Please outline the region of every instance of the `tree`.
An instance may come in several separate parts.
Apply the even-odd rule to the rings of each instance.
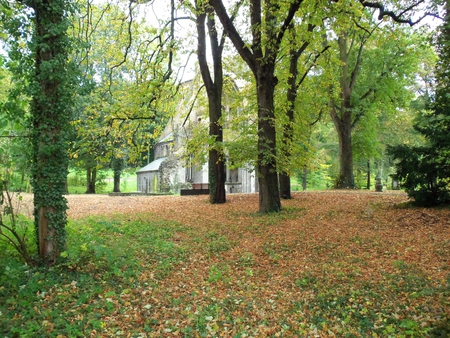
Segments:
[[[437,43],[437,48],[439,59],[436,66],[436,88],[434,97],[429,107],[430,109],[422,112],[417,119],[414,126],[426,139],[426,144],[422,146],[412,146],[402,145],[388,148],[389,152],[396,161],[396,173],[392,176],[399,180],[409,196],[415,199],[415,203],[424,206],[430,206],[450,203],[450,142],[447,134],[450,129],[450,99],[448,95],[450,84],[450,1],[444,1],[445,16],[444,21],[440,28]]]
[[[251,49],[243,39],[243,34],[238,32],[221,0],[210,0],[226,32],[242,59],[246,62],[255,77],[258,106],[258,152],[257,171],[259,183],[259,210],[264,213],[271,212],[277,212],[281,210],[281,205],[277,171],[276,135],[274,104],[274,94],[277,81],[275,74],[275,67],[281,44],[284,35],[294,18],[295,14],[303,1],[295,0],[287,7],[280,6],[276,1],[265,1],[264,11],[260,0],[254,0],[250,1]]]
[[[276,62],[280,52],[281,43],[287,30],[294,21],[295,16],[302,5],[307,7],[308,3],[302,0],[295,0],[288,2],[281,2],[273,0],[249,0],[249,13],[250,21],[249,25],[251,40],[247,43],[244,39],[247,33],[243,32],[239,33],[221,0],[210,0],[227,34],[239,54],[249,67],[255,77],[258,103],[258,158],[257,167],[259,182],[259,206],[260,212],[281,211],[281,205],[277,171],[276,131],[274,107],[274,93],[277,80],[275,73]],[[375,8],[380,12],[378,16],[380,20],[387,15],[397,21],[410,23],[411,19],[403,19],[404,14],[418,6],[422,1],[415,4],[409,4],[404,10],[400,10],[400,15],[386,9],[382,4],[360,0],[358,6]],[[304,23],[310,18],[303,16],[300,21]],[[345,11],[341,11],[342,15],[346,15]],[[313,19],[320,20],[320,16]]]
[[[87,171],[87,193],[95,193],[96,180],[93,176],[97,170],[113,166],[115,181],[115,189],[117,192],[121,172],[127,162],[133,165],[140,160],[143,152],[147,153],[148,147],[157,139],[174,107],[173,100],[177,88],[169,81],[172,71],[172,61],[174,52],[173,29],[172,25],[159,29],[153,28],[143,18],[139,19],[137,14],[145,5],[130,3],[127,8],[111,4],[89,5],[89,12],[77,27],[76,34],[82,36],[88,49],[84,49],[77,56],[85,75],[86,92],[78,97],[76,115],[73,123],[77,137],[73,139],[71,152],[73,163]]]
[[[412,94],[408,89],[415,80],[414,76],[417,72],[420,40],[413,35],[408,36],[404,28],[396,25],[379,27],[380,23],[374,24],[371,18],[372,14],[366,12],[359,18],[354,18],[354,24],[339,22],[337,29],[337,51],[339,72],[331,71],[339,74],[339,79],[329,86],[330,107],[329,111],[339,139],[339,159],[340,169],[336,184],[336,188],[355,188],[354,171],[354,164],[353,135],[361,123],[368,127],[368,121],[372,121],[371,128],[366,128],[367,133],[375,129],[378,118],[381,114],[394,113],[398,109],[405,109]],[[375,147],[366,147],[365,153],[369,149]]]
[[[65,228],[67,221],[67,202],[64,196],[68,169],[68,133],[71,116],[71,105],[73,94],[73,74],[68,59],[70,43],[67,33],[70,22],[68,15],[70,10],[68,2],[63,0],[30,0],[25,3],[33,10],[32,18],[34,25],[34,31],[33,38],[30,44],[35,61],[34,72],[30,78],[31,110],[32,170],[32,184],[34,196],[34,213],[40,259],[47,264],[54,263],[60,254],[66,247],[66,233]]]
[[[226,203],[226,198],[225,183],[226,179],[225,166],[225,157],[223,149],[222,108],[223,82],[222,53],[225,41],[225,34],[219,39],[215,21],[213,8],[208,5],[207,1],[199,0],[195,1],[196,22],[198,38],[198,46],[197,51],[200,70],[207,94],[208,98],[209,124],[209,134],[211,143],[209,151],[209,195],[210,203]],[[212,62],[213,74],[211,74],[207,61],[206,52],[206,41],[205,20],[208,32],[212,57]]]
[[[277,120],[281,120],[281,141],[278,141],[281,161],[279,161],[279,181],[281,198],[286,199],[291,199],[291,183],[290,172],[294,153],[301,154],[306,154],[308,134],[307,130],[320,119],[321,114],[321,110],[315,111],[305,112],[303,107],[299,107],[302,103],[299,93],[304,87],[303,85],[310,72],[316,65],[316,63],[320,57],[330,46],[322,46],[320,37],[323,33],[314,30],[317,26],[308,22],[304,27],[298,24],[292,27],[289,31],[287,42],[289,54],[285,58],[289,66],[281,67],[277,74],[281,85],[285,82],[287,86],[284,103],[287,106],[283,109],[278,109]],[[294,131],[302,126],[301,135]],[[281,74],[283,69],[289,69],[285,75]],[[304,160],[301,165],[306,171],[306,164]],[[312,49],[311,53],[307,53],[308,49]],[[316,11],[310,15],[317,15]],[[314,116],[313,120],[310,115]],[[306,159],[305,155],[302,159]]]

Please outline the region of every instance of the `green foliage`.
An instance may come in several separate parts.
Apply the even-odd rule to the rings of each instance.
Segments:
[[[436,93],[433,101],[430,105],[431,111],[421,111],[413,126],[427,139],[425,145],[420,147],[406,146],[399,146],[388,148],[396,163],[396,172],[394,177],[400,181],[410,197],[414,197],[416,204],[428,206],[450,203],[450,145],[448,134],[450,127],[450,101],[448,95],[449,80],[448,75],[450,53],[449,49],[448,26],[448,16],[441,28],[437,46],[438,50],[439,60],[436,67],[437,79]]]
[[[135,165],[146,159],[147,151],[159,137],[174,109],[177,101],[174,97],[177,89],[169,79],[171,72],[171,67],[173,47],[170,32],[166,29],[157,30],[149,25],[144,18],[138,19],[138,13],[143,5],[131,4],[127,9],[115,4],[99,4],[90,6],[82,11],[87,11],[74,28],[73,35],[82,37],[82,43],[74,57],[78,60],[83,71],[83,90],[77,98],[75,104],[75,116],[72,124],[75,134],[72,139],[71,154],[71,166],[86,169],[105,169],[112,166],[112,162],[119,160]]]
[[[394,147],[388,147],[388,152],[396,162],[396,172],[392,177],[400,182],[403,187],[410,197],[414,198],[415,204],[426,206],[433,206],[450,202],[450,164],[447,157],[442,157],[442,153],[431,147],[419,147],[398,146]]]

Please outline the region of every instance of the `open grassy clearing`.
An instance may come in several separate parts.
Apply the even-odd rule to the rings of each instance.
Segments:
[[[259,215],[257,195],[229,195],[227,205],[208,205],[206,196],[185,196],[145,197],[69,196],[68,257],[64,263],[47,271],[29,269],[12,260],[1,259],[0,267],[0,334],[9,337],[176,337],[266,337],[446,337],[450,335],[450,213],[448,209],[423,209],[408,206],[404,195],[351,192],[309,192],[294,194],[294,200],[283,202],[284,210],[279,214]]]

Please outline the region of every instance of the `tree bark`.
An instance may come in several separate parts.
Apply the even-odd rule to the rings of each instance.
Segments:
[[[96,178],[97,170],[94,166],[93,168],[90,167],[86,169],[87,189],[85,193],[88,194],[95,194],[96,192]]]
[[[68,165],[67,144],[67,132],[69,127],[72,92],[68,89],[71,84],[68,72],[68,43],[66,34],[67,24],[65,1],[60,0],[48,1],[50,0],[36,1],[31,0],[26,4],[34,10],[34,20],[35,24],[33,40],[35,63],[35,71],[32,78],[30,87],[32,92],[31,115],[32,124],[31,139],[33,150],[32,173],[32,184],[34,196],[34,211],[38,250],[41,260],[45,265],[53,264],[66,247],[66,233],[65,226],[67,222],[67,202],[64,197],[65,191]]]
[[[340,125],[338,130],[339,146],[340,171],[337,184],[337,188],[342,189],[354,189],[355,187],[353,169],[353,151],[352,146],[351,127],[344,123]]]
[[[276,158],[276,135],[274,105],[274,92],[276,81],[274,74],[274,63],[263,65],[258,66],[257,79],[258,122],[258,165],[257,163],[259,185],[260,189],[259,194],[259,211],[263,213],[274,212],[279,212],[281,209],[280,192],[279,191]]]
[[[201,74],[207,92],[209,109],[209,135],[214,141],[213,145],[210,145],[208,167],[209,165],[209,199],[211,204],[226,203],[226,195],[225,184],[226,180],[225,163],[225,158],[222,145],[223,141],[223,131],[221,123],[222,111],[223,78],[222,57],[223,46],[225,41],[223,37],[219,43],[214,17],[214,13],[211,7],[199,7],[199,3],[196,0],[196,8],[199,14],[196,15],[198,38],[198,57]],[[205,23],[206,19],[210,39],[211,51],[213,63],[213,79],[207,63],[206,52],[206,38]]]
[[[121,170],[114,170],[114,179],[113,192],[115,193],[119,193],[121,192],[120,188],[121,178]]]
[[[303,169],[302,182],[302,187],[303,191],[306,191],[307,187],[307,180],[308,170],[306,164]]]
[[[292,198],[291,191],[291,181],[290,174],[289,174],[285,172],[281,172],[279,175],[280,195],[282,199],[290,199]]]
[[[336,105],[330,94],[331,99],[330,104],[331,108],[330,113],[338,134],[339,146],[339,150],[340,170],[338,179],[336,183],[336,188],[341,189],[355,189],[353,168],[352,130],[354,126],[351,101],[351,95],[354,87],[359,66],[359,62],[361,55],[362,47],[358,56],[358,60],[351,75],[349,69],[349,56],[347,50],[347,34],[344,34],[338,38],[338,42],[340,54],[341,67],[340,86],[341,97],[339,106]]]
[[[122,172],[124,165],[124,160],[121,158],[117,158],[113,157],[112,164],[114,175],[113,174],[114,179],[113,192],[116,193],[120,193],[121,172]]]

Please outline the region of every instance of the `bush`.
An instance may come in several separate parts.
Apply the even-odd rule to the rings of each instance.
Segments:
[[[411,147],[403,146],[388,147],[388,151],[393,158],[398,161],[396,164],[396,174],[392,175],[392,178],[398,180],[410,197],[414,199],[415,204],[427,207],[450,203],[450,166],[447,159],[434,148],[428,147]]]

